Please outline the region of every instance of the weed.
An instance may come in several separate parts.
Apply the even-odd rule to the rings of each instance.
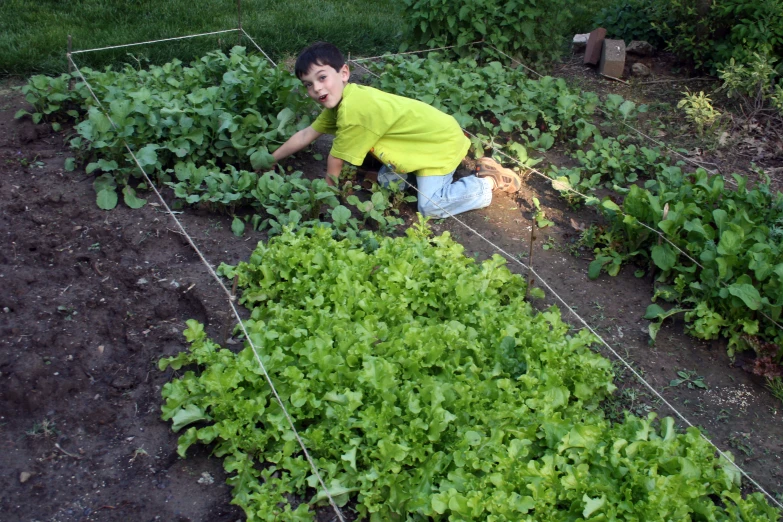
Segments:
[[[129,463],[132,463],[136,461],[136,459],[142,456],[149,456],[148,452],[142,448],[140,447],[135,450],[132,456],[129,460]]]
[[[773,396],[783,402],[783,379],[780,377],[775,377],[767,379],[766,387],[769,389]]]
[[[33,437],[43,437],[47,438],[54,435],[58,433],[54,420],[44,419],[40,422],[35,422],[32,428],[26,432],[26,435]]]
[[[733,435],[729,437],[728,444],[732,447],[742,452],[747,456],[753,456],[753,448],[750,442],[750,433],[739,433],[738,436]]]

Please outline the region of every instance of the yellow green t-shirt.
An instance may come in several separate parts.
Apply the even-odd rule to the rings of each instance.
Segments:
[[[386,165],[391,165],[400,174],[414,173],[418,176],[445,175],[455,170],[467,153],[470,143],[454,118],[423,102],[395,95],[369,87],[350,83],[345,86],[340,104],[335,108],[323,110],[311,126],[319,133],[335,135],[330,155],[356,165],[361,165],[369,152]]]

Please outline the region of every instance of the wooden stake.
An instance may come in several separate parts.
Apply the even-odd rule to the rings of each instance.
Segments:
[[[229,313],[227,316],[223,326],[222,333],[222,346],[225,347],[230,337],[233,316]],[[236,301],[236,291],[238,283],[238,275],[235,275],[232,288],[230,299],[232,303]]]
[[[526,298],[529,296],[530,288],[532,283],[533,255],[533,249],[534,243],[536,239],[536,220],[534,214],[531,224],[530,244],[529,248],[528,265],[528,274],[526,292]]]
[[[241,6],[241,0],[237,0],[238,18],[238,45],[240,45],[241,47],[242,42],[242,38],[243,34],[242,29]]]
[[[69,33],[67,43],[67,56],[69,79],[68,86],[69,90],[73,90],[73,80],[72,76],[73,70],[73,66],[71,61],[72,41],[72,37]]]
[[[650,275],[651,281],[654,285],[655,279],[656,266],[652,259],[650,260],[651,266]],[[665,203],[664,207],[661,221],[665,221],[667,218],[669,210],[669,203]],[[657,245],[661,246],[662,242],[662,238],[659,234],[657,241]]]
[[[614,80],[627,85],[630,85],[629,82],[622,80],[622,79],[606,75],[602,73],[598,73],[602,76],[609,79]]]

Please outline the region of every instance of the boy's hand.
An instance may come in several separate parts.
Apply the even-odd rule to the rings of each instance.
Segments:
[[[331,186],[336,186],[341,172],[344,164],[344,161],[329,154],[327,158],[327,165],[326,182]]]
[[[250,161],[253,168],[256,172],[263,170],[268,170],[274,167],[276,163],[275,157],[267,151],[266,147],[262,147],[250,156]]]

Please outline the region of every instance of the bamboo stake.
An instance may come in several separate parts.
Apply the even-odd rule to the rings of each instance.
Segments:
[[[69,34],[67,41],[67,52],[68,72],[69,76],[68,89],[73,91],[73,79],[72,75],[73,71],[73,65],[71,61],[72,41],[72,35]]]
[[[530,242],[528,260],[528,275],[527,282],[526,293],[525,297],[527,298],[529,294],[532,281],[533,257],[533,249],[534,243],[536,239],[536,219],[534,214],[531,224]]]
[[[243,33],[242,29],[241,6],[241,0],[237,0],[238,20],[238,45],[240,45],[241,47]]]

